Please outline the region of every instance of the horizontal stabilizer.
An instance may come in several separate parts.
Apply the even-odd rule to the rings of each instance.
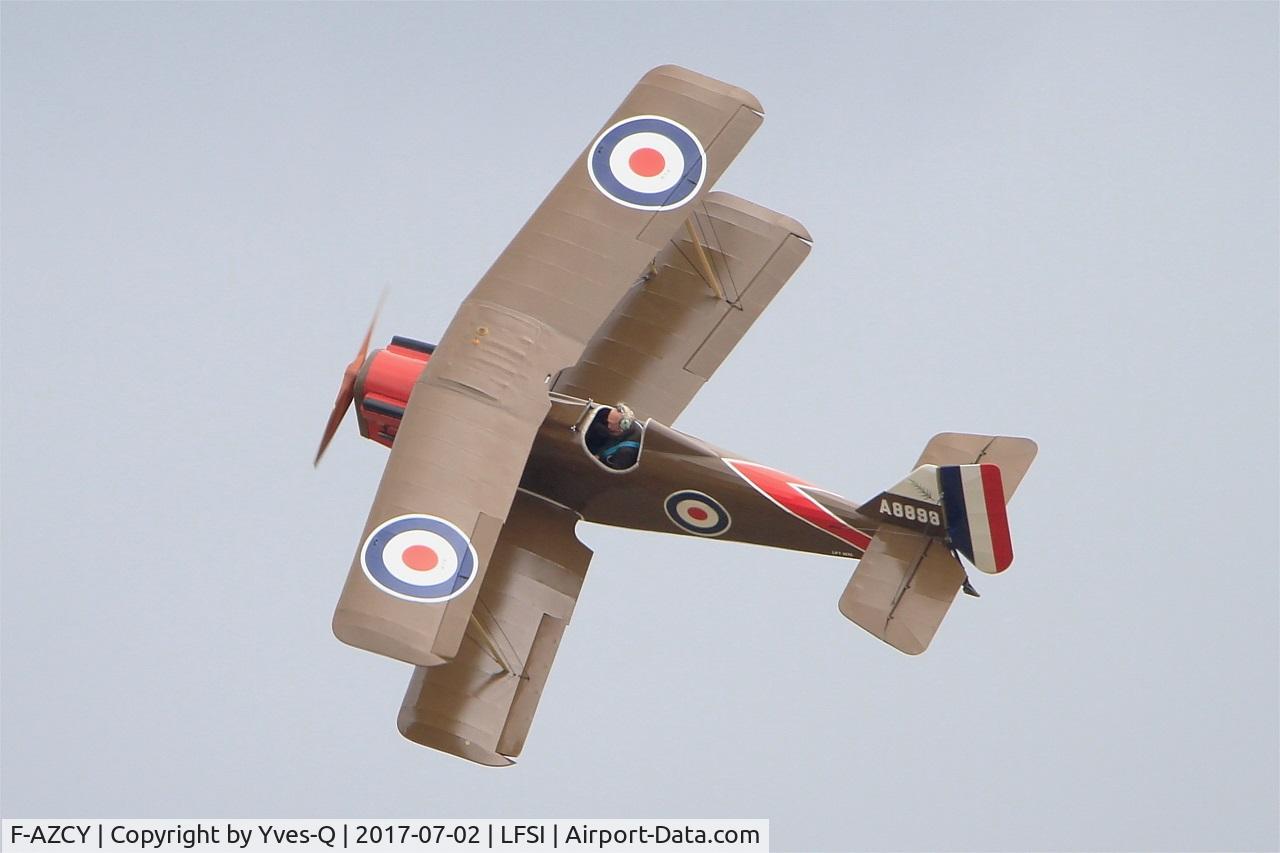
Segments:
[[[919,654],[927,648],[959,590],[975,595],[958,555],[962,555],[984,572],[997,573],[1010,566],[1013,555],[1005,506],[1036,456],[1037,446],[1031,439],[946,432],[933,437],[908,477],[861,506],[858,513],[881,522],[838,603],[842,615],[906,654]]]
[[[904,653],[917,655],[926,649],[965,579],[964,569],[942,541],[924,534],[885,525],[878,530],[839,601],[840,612],[856,624]]]
[[[1038,448],[1034,440],[1019,437],[956,433],[940,433],[930,440],[916,463],[917,467],[929,464],[938,466],[988,463],[1000,466],[1006,503],[1011,499],[1036,456]]]

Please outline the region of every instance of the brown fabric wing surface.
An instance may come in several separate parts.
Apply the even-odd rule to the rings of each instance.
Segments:
[[[463,303],[411,394],[333,619],[334,635],[349,644],[419,665],[439,665],[456,655],[536,434],[549,408],[548,381],[563,368],[575,364],[588,342],[657,253],[668,242],[762,121],[759,103],[745,91],[674,66],[662,66],[645,75],[602,129],[634,117],[663,116],[695,135],[705,149],[705,176],[696,161],[685,176],[697,187],[686,204],[666,210],[636,209],[614,200],[594,184],[587,165],[595,144],[587,147]],[[474,550],[469,585],[456,587],[445,600],[390,594],[366,568],[369,555],[380,556],[393,538],[390,525],[407,517],[414,523],[452,525]]]
[[[486,765],[506,765],[521,752],[563,633],[573,611],[592,553],[574,534],[577,515],[521,491],[516,498],[497,544],[457,656],[443,666],[416,667],[398,718],[398,729],[410,740]]]
[[[812,247],[808,233],[798,221],[727,193],[712,192],[690,212],[691,229],[682,227],[659,253],[647,278],[634,286],[589,343],[579,362],[559,375],[554,390],[565,394],[605,402],[626,401],[642,417],[670,425],[677,418],[804,260]],[[707,281],[693,236],[697,238],[725,296],[721,301]]]

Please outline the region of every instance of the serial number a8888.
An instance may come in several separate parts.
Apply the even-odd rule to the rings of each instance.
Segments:
[[[882,499],[879,509],[880,514],[888,517],[901,518],[933,526],[941,526],[942,520],[940,513],[935,509],[929,509],[914,506],[908,503],[886,499]]]

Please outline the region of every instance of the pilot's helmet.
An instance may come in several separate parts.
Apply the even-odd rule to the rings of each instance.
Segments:
[[[624,431],[630,430],[635,423],[635,413],[628,405],[623,402],[619,401],[615,407],[620,416],[619,424],[619,428]]]

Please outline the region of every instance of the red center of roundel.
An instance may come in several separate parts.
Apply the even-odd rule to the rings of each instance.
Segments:
[[[437,553],[430,547],[423,545],[414,545],[405,549],[402,555],[402,560],[407,567],[416,571],[428,571],[436,567],[439,561]]]
[[[637,175],[643,177],[652,177],[658,175],[665,167],[665,159],[661,153],[655,149],[647,147],[642,147],[633,152],[629,159],[629,167]]]
[[[704,521],[709,517],[709,513],[704,508],[694,506],[686,510],[687,515],[695,521]]]

